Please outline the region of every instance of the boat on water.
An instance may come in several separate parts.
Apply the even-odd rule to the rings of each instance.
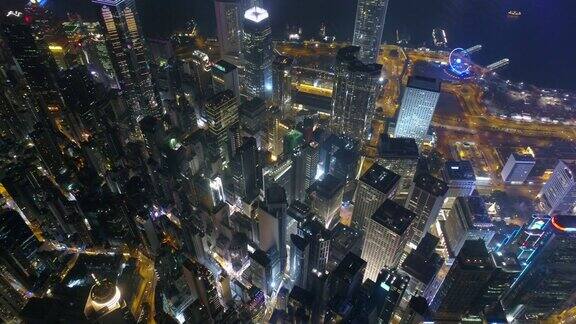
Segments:
[[[510,18],[517,18],[521,16],[523,12],[515,10],[510,10],[509,12],[508,10],[507,16]]]

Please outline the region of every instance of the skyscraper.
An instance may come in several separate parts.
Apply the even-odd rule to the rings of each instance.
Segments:
[[[213,156],[214,157],[218,156],[228,162],[231,158],[228,148],[228,129],[232,126],[238,123],[238,104],[233,92],[230,90],[225,90],[225,91],[218,93],[207,100],[205,104],[205,109],[207,116],[208,129],[216,143]]]
[[[376,315],[379,323],[390,323],[396,309],[400,304],[409,282],[410,278],[398,272],[396,269],[384,268],[379,274],[375,283],[374,300],[376,306],[375,309]]]
[[[19,214],[13,210],[6,210],[1,212],[0,217],[0,267],[8,270],[9,273],[16,278],[20,284],[29,289],[35,284],[36,279],[40,276],[44,269],[44,265],[38,254],[38,250],[41,244]]]
[[[466,240],[481,240],[487,245],[491,241],[495,234],[494,227],[489,217],[485,206],[484,199],[480,196],[471,196],[469,197],[458,197],[445,220],[440,221],[441,226],[448,252],[451,257],[455,257],[458,253]]]
[[[416,214],[413,225],[411,228],[412,234],[410,235],[409,248],[414,249],[418,246],[420,242],[432,224],[434,223],[443,204],[445,196],[448,190],[448,186],[445,182],[434,177],[428,174],[418,174],[413,181],[405,205],[406,208]]]
[[[224,60],[220,60],[212,65],[212,85],[214,93],[217,93],[225,90],[229,90],[233,91],[234,95],[240,103],[240,89],[238,71],[237,67],[229,62]]]
[[[262,168],[256,141],[253,137],[246,137],[242,146],[237,150],[235,158],[235,164],[236,168],[233,176],[235,180],[235,191],[238,196],[248,201],[251,201],[259,195],[262,188]]]
[[[267,99],[271,96],[273,87],[272,80],[272,65],[273,57],[272,38],[269,15],[265,9],[255,6],[245,11],[244,16],[244,20],[243,57],[245,61],[245,80],[246,92],[251,96]]]
[[[321,180],[315,181],[308,189],[308,199],[313,210],[320,218],[324,223],[327,228],[338,222],[340,218],[340,211],[344,188],[344,182],[337,178],[329,174]]]
[[[382,204],[385,200],[393,198],[400,180],[400,176],[393,172],[377,164],[373,164],[359,179],[356,191],[356,199],[354,203],[354,207],[352,219],[352,223],[353,227],[360,231],[364,232],[368,221],[374,213]]]
[[[288,111],[291,107],[291,101],[292,73],[291,69],[292,69],[293,58],[286,56],[276,56],[272,64],[273,96],[272,98],[275,105],[279,107],[281,112],[284,113]]]
[[[395,130],[394,137],[404,137],[413,138],[420,142],[425,139],[438,101],[440,96],[440,81],[432,78],[417,76],[409,77],[408,83],[403,95]]]
[[[357,140],[364,140],[369,138],[371,130],[371,123],[374,116],[376,100],[381,86],[381,74],[382,66],[378,64],[365,64],[355,58],[355,53],[356,49],[353,47],[346,47],[338,51],[334,86],[332,96],[332,106],[331,127],[334,132],[339,133]]]
[[[433,299],[430,303],[430,306],[436,313],[437,318],[443,320],[459,320],[471,307],[474,300],[482,293],[494,270],[494,267],[490,256],[483,241],[468,240],[465,243]]]
[[[302,145],[301,147],[296,148],[292,155],[293,167],[293,179],[292,183],[294,187],[294,199],[296,200],[305,201],[306,191],[314,181],[317,170],[317,166],[319,161],[319,152],[318,143],[312,141],[311,143]]]
[[[541,208],[546,212],[550,214],[555,213],[567,213],[572,214],[576,213],[576,163],[560,160],[555,167],[551,177],[545,184],[538,195],[541,202]]]
[[[574,215],[554,215],[547,229],[547,238],[544,244],[512,285],[510,289],[503,298],[503,304],[506,310],[510,312],[517,308],[522,310],[517,318],[520,323],[528,319],[543,318],[554,312],[573,306],[572,297],[576,291],[576,276],[573,275],[576,262],[576,237],[574,233],[576,229]]]
[[[241,0],[215,0],[214,2],[216,19],[217,34],[220,50],[220,57],[225,58],[230,57],[235,58],[239,58],[240,56],[242,41],[242,15],[245,10]]]
[[[459,161],[450,160],[445,162],[442,172],[443,179],[448,185],[449,190],[446,195],[446,199],[443,208],[450,209],[457,197],[466,196],[470,196],[476,188],[476,179],[473,167],[470,161],[465,160]]]
[[[136,120],[147,115],[162,116],[162,111],[156,100],[150,69],[136,7],[135,0],[92,0],[98,5],[101,21],[104,28],[109,53],[124,97],[128,105],[132,110]]]
[[[183,69],[186,74],[190,75],[192,83],[192,89],[196,100],[200,102],[208,98],[215,93],[212,87],[212,83],[211,64],[210,59],[207,54],[199,50],[194,50],[190,58],[184,61]]]
[[[56,64],[43,44],[36,40],[30,26],[25,24],[21,14],[7,16],[1,26],[1,33],[5,40],[7,45],[22,71],[31,90],[39,104],[45,107],[42,113],[46,114],[49,111],[61,111],[64,107],[59,95],[55,74],[57,70]]]
[[[419,150],[416,141],[412,138],[397,138],[391,137],[387,134],[381,134],[378,146],[378,156],[377,163],[394,172],[401,176],[401,180],[398,191],[397,197],[405,198],[410,187],[416,171],[419,159]]]
[[[207,312],[210,316],[210,319],[213,321],[219,313],[223,311],[217,289],[217,286],[213,275],[208,268],[192,259],[186,258],[182,265],[182,270],[183,276],[193,296],[197,296],[201,304],[205,307]]]
[[[408,234],[408,230],[415,216],[412,212],[392,201],[388,199],[382,203],[367,222],[362,251],[362,259],[366,260],[367,264],[364,281],[369,280],[376,281],[378,275],[383,267],[395,267],[399,261],[404,247],[409,239]]]
[[[381,41],[388,5],[388,0],[359,0],[357,6],[354,32],[353,37],[353,45],[360,47],[360,60],[367,63],[373,63],[377,61],[379,53]]]

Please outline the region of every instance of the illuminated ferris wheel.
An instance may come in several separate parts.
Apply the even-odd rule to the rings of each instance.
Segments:
[[[466,75],[470,73],[471,63],[469,53],[465,49],[461,48],[456,48],[449,54],[449,63],[451,70],[455,73],[459,75]]]

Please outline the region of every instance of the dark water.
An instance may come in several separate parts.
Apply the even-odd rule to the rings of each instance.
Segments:
[[[410,35],[412,45],[430,44],[432,28],[439,27],[446,30],[450,47],[468,47],[478,44],[483,44],[483,50],[473,55],[473,59],[482,64],[488,64],[503,58],[510,58],[511,64],[500,72],[504,77],[545,87],[571,89],[576,90],[576,0],[390,0],[383,41],[395,42],[395,31],[400,30]],[[273,31],[277,37],[284,37],[287,24],[301,26],[306,37],[316,36],[321,22],[326,25],[328,34],[334,35],[339,39],[351,39],[357,0],[263,0],[273,20]],[[180,27],[188,20],[194,18],[197,22],[202,34],[214,36],[215,26],[212,0],[138,0],[145,33],[153,37],[163,37]],[[87,0],[49,0],[59,14],[69,11],[77,11],[87,16],[94,15]],[[509,19],[506,14],[510,9],[523,12],[519,19]],[[7,4],[22,3],[24,0],[0,0],[0,8]]]

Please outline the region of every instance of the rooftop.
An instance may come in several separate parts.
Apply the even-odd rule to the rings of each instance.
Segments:
[[[382,65],[380,64],[366,64],[358,60],[354,61],[352,61],[348,66],[349,70],[355,72],[365,73],[374,76],[379,76],[381,73],[382,69]]]
[[[421,243],[419,244],[417,249],[412,251],[406,258],[401,267],[403,271],[404,271],[424,284],[428,284],[435,276],[443,264],[443,259],[434,251],[439,239],[427,233]]]
[[[445,162],[444,169],[444,181],[457,180],[466,180],[475,181],[476,179],[474,172],[473,167],[470,161],[465,160],[459,161],[450,160]]]
[[[244,18],[254,22],[259,23],[269,17],[268,11],[264,9],[256,6],[253,7],[245,11],[244,16]]]
[[[484,199],[480,196],[470,196],[468,197],[458,197],[457,200],[460,204],[465,206],[464,208],[469,215],[467,215],[472,225],[484,227],[493,226],[487,210]]]
[[[422,173],[415,176],[413,181],[416,185],[416,186],[437,197],[443,196],[447,193],[448,189],[447,183],[427,173]]]
[[[295,300],[299,302],[302,305],[310,306],[313,302],[313,296],[311,292],[298,286],[294,286],[291,291],[289,295],[289,299]]]
[[[480,270],[489,269],[493,267],[490,255],[483,240],[466,240],[459,253],[456,259],[458,263],[463,268],[467,270]]]
[[[407,87],[412,88],[423,90],[436,92],[440,92],[441,87],[441,83],[438,79],[421,76],[411,76],[413,77],[409,77]]]
[[[371,219],[398,235],[403,235],[408,228],[410,224],[415,216],[415,214],[397,203],[387,198],[382,204],[376,211],[372,216]]]
[[[216,72],[216,73],[220,72],[224,73],[228,73],[237,69],[237,66],[224,60],[219,60],[219,61],[213,64],[212,67],[212,73]]]
[[[535,162],[535,158],[531,155],[527,154],[512,153],[512,154],[514,157],[515,161],[520,162],[530,162],[534,163]]]
[[[337,266],[333,273],[337,277],[351,277],[366,267],[366,261],[352,252],[348,252],[342,261]]]
[[[209,98],[207,100],[205,104],[207,108],[210,107],[217,107],[228,101],[232,100],[236,101],[234,94],[231,90],[228,89],[221,92],[220,92]]]
[[[391,191],[399,182],[401,177],[397,174],[391,171],[380,165],[375,163],[360,177],[360,181],[366,184],[383,193],[387,193]]]
[[[267,266],[270,264],[270,260],[266,252],[260,249],[259,249],[250,254],[250,258],[255,261],[259,264],[263,266]]]
[[[343,61],[351,61],[357,59],[358,53],[359,55],[360,47],[358,46],[347,46],[338,50],[337,55],[337,59]]]
[[[337,195],[340,190],[344,187],[344,182],[338,178],[328,173],[322,180],[318,180],[313,183],[308,190],[308,192],[315,192],[319,197],[326,199],[330,199]]]
[[[386,134],[384,134],[380,137],[380,141],[378,147],[378,151],[379,157],[384,158],[392,158],[415,159],[419,159],[419,153],[418,146],[414,138],[393,138]]]
[[[252,100],[243,102],[239,107],[239,111],[241,115],[252,117],[257,117],[261,115],[264,111],[266,109],[265,102],[261,99],[255,96]]]

